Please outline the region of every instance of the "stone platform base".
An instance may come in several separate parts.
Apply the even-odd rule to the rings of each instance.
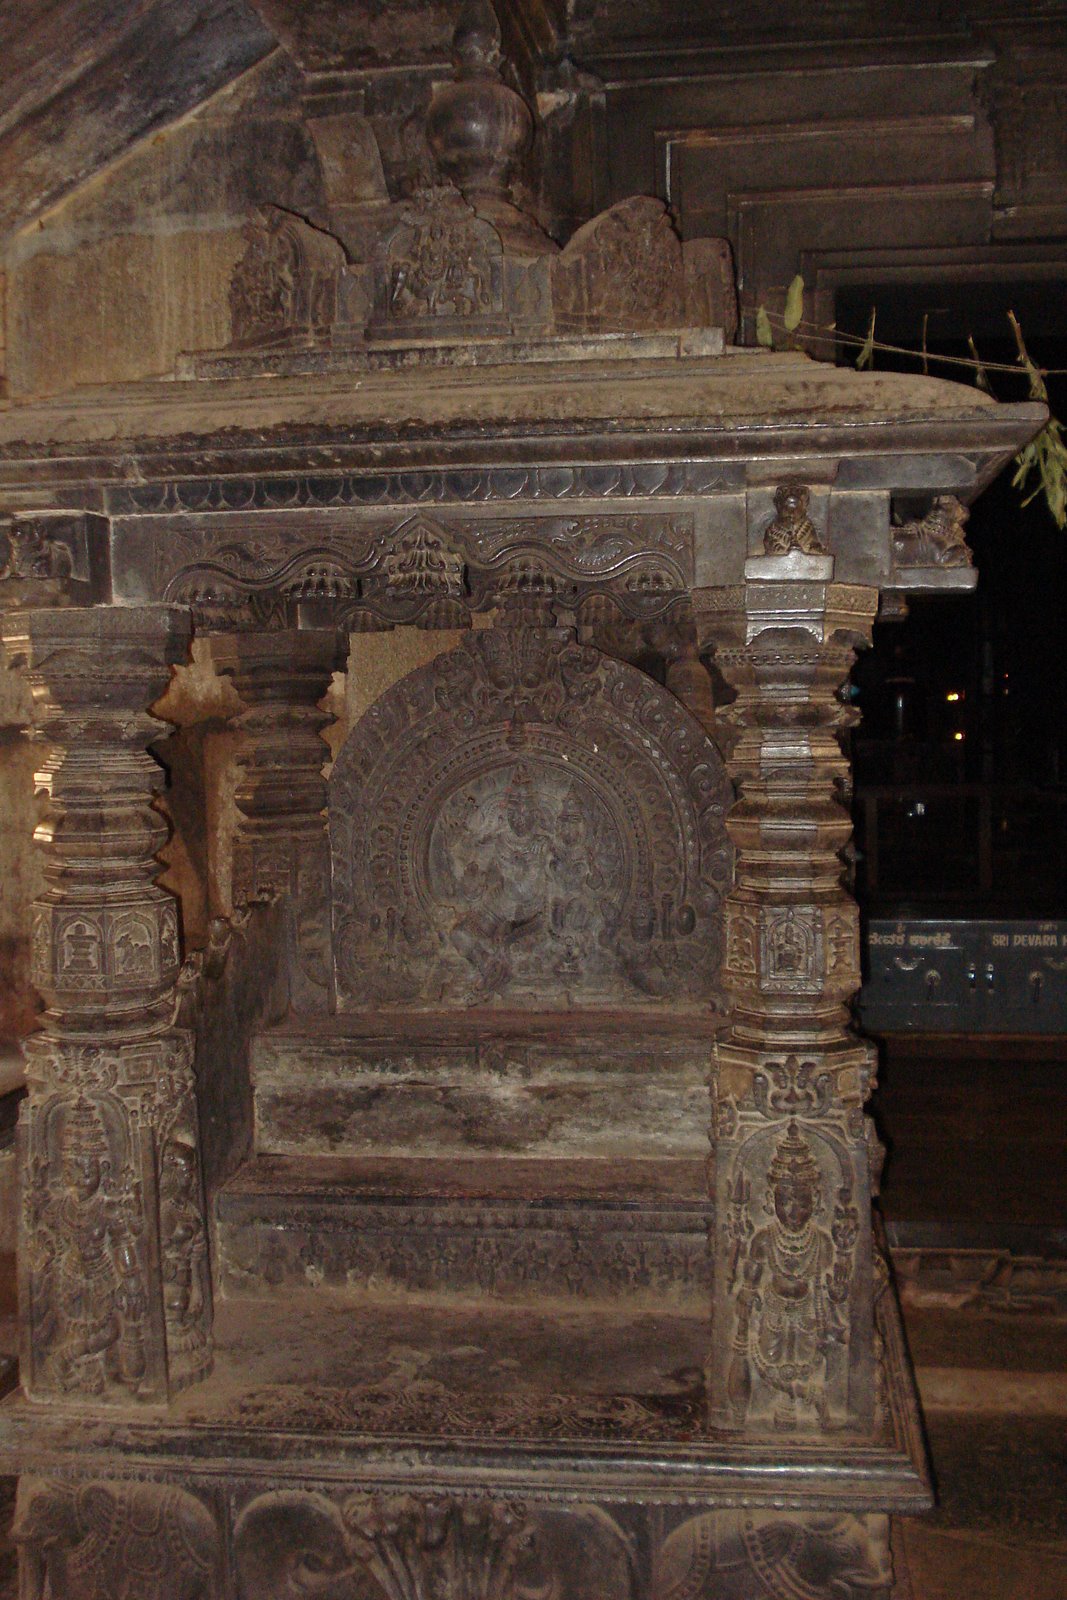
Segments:
[[[894,1308],[882,1299],[889,1403],[879,1436],[739,1441],[707,1427],[700,1362],[707,1331],[703,1319],[678,1315],[578,1313],[401,1303],[354,1306],[349,1298],[322,1290],[221,1302],[215,1373],[164,1412],[87,1413],[10,1396],[0,1409],[0,1467],[23,1473],[16,1524],[28,1596],[83,1600],[241,1600],[545,1600],[891,1600],[889,1515],[924,1510],[930,1501],[915,1408]]]

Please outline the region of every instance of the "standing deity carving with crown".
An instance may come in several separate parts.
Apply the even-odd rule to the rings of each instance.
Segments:
[[[842,1301],[847,1293],[847,1274],[839,1263],[832,1233],[817,1220],[823,1207],[821,1170],[807,1141],[793,1119],[777,1145],[767,1171],[767,1205],[771,1221],[756,1231],[737,1251],[729,1287],[737,1302],[734,1348],[728,1383],[731,1404],[741,1421],[769,1407],[775,1427],[826,1425],[827,1368],[832,1347],[846,1336]],[[743,1208],[748,1198],[748,1184],[742,1175],[735,1187],[734,1208]]]

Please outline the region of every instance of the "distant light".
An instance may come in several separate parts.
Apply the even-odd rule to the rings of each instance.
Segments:
[[[963,731],[956,731],[953,736],[955,741],[963,741],[965,736]]]
[[[952,703],[960,701],[961,697],[959,692],[954,691],[947,693],[946,698],[947,701]]]

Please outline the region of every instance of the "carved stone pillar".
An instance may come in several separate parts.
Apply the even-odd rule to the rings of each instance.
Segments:
[[[154,882],[167,827],[150,802],[163,776],[145,748],[160,726],[146,710],[166,686],[170,667],[187,652],[190,624],[184,610],[159,606],[25,611],[4,619],[3,637],[11,663],[25,670],[39,713],[38,735],[50,748],[37,780],[48,799],[47,815],[37,829],[47,889],[33,906],[31,973],[46,1005],[42,1028],[26,1042],[28,1092],[20,1127],[23,1212],[20,1251],[23,1383],[35,1395],[121,1403],[162,1400],[210,1367],[211,1300],[190,1035],[171,1026],[180,956],[177,906]]]
[[[868,639],[878,599],[875,589],[768,575],[737,589],[704,592],[699,601],[701,630],[715,639],[717,663],[738,697],[717,715],[737,733],[727,761],[739,795],[726,824],[738,852],[734,886],[726,902],[726,983],[733,1005],[732,1027],[715,1048],[713,1178],[717,1223],[714,1318],[708,1379],[714,1425],[755,1435],[872,1428],[875,1408],[870,1152],[876,1147],[863,1107],[871,1084],[872,1050],[851,1032],[847,1000],[860,984],[858,910],[843,886],[841,853],[852,831],[847,802],[848,763],[839,740],[856,715],[837,697],[858,643]]]
[[[219,671],[230,675],[246,708],[236,719],[239,773],[234,797],[240,814],[233,858],[233,899],[235,907],[278,897],[285,904],[291,1004],[299,1011],[328,1009],[332,990],[329,932],[329,854],[325,823],[326,786],[322,771],[329,751],[320,734],[331,718],[317,707],[329,688],[333,671],[343,664],[338,636],[334,630],[279,630],[228,634],[211,639],[212,657]]]

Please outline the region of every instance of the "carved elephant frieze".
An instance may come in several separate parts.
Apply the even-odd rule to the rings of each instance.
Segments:
[[[20,1481],[14,1530],[22,1564],[21,1600],[221,1600],[221,1545],[216,1518],[202,1501],[178,1487],[146,1483],[102,1482],[68,1484],[25,1478]]]
[[[891,1600],[893,1578],[888,1539],[888,1518],[878,1515],[759,1513],[728,1510],[704,1513],[681,1524],[664,1542],[654,1569],[653,1600],[801,1600]]]

